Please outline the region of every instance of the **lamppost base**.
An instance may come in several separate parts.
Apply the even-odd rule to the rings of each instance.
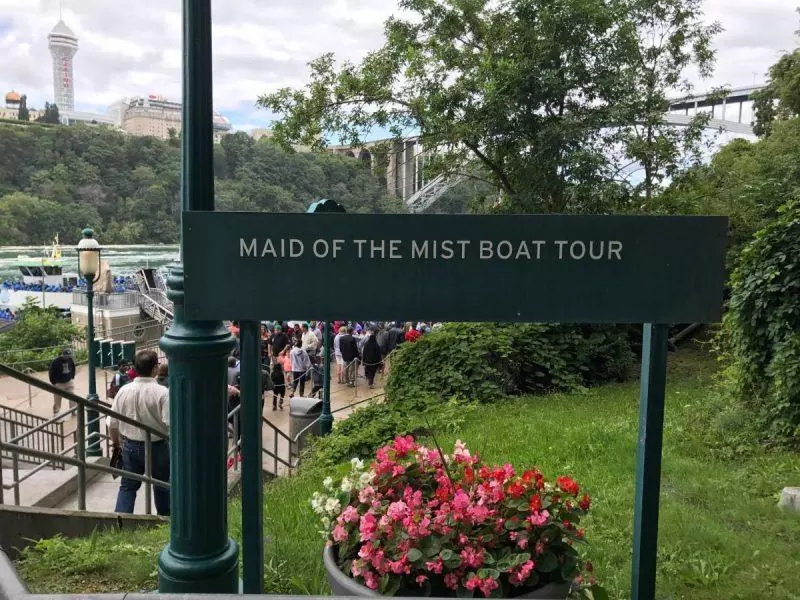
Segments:
[[[182,556],[174,554],[168,545],[159,556],[159,593],[185,593],[204,594],[223,593],[228,594],[235,593],[239,589],[238,558],[238,546],[236,542],[229,538],[226,546],[221,553],[211,557],[195,558]]]

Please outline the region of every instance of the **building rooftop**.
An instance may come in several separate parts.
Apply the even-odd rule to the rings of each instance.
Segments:
[[[75,38],[77,41],[77,37],[71,29],[65,24],[63,20],[59,20],[52,30],[51,29],[50,35],[56,35]]]
[[[5,95],[5,103],[17,103],[21,102],[21,98],[20,94],[12,90]]]

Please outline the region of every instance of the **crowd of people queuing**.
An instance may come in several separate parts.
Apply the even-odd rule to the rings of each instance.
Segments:
[[[319,395],[323,386],[325,323],[321,321],[299,322],[276,322],[263,322],[261,327],[262,347],[262,367],[265,380],[264,391],[272,390],[272,410],[283,409],[285,399],[305,395],[306,383],[311,382],[311,396]],[[370,389],[374,388],[375,377],[380,372],[385,372],[388,358],[393,350],[403,342],[413,342],[439,324],[419,322],[357,322],[333,321],[331,328],[332,363],[335,360],[337,383],[355,387],[360,377],[364,377]],[[230,397],[238,396],[239,343],[229,359],[228,381]],[[239,323],[234,320],[228,328],[238,343],[240,332]]]
[[[319,395],[323,387],[325,322],[312,321],[308,322],[262,322],[262,399],[272,393],[272,410],[282,410],[287,397],[304,396],[307,382],[311,382],[311,396]],[[169,429],[168,365],[152,350],[139,350],[131,364],[126,360],[120,360],[106,390],[107,399],[112,401],[111,410],[163,432],[164,438],[152,439],[151,456],[152,477],[164,481],[169,481],[169,451],[167,438]],[[368,387],[373,389],[377,373],[386,371],[392,352],[402,343],[412,343],[441,324],[420,322],[356,322],[334,321],[330,330],[331,366],[335,363],[337,383],[355,387],[360,377],[365,377]],[[145,474],[145,442],[142,430],[109,417],[107,422],[118,469],[140,474]],[[240,397],[239,324],[234,320],[228,327],[237,343],[228,360],[227,380],[229,413],[238,406]],[[65,348],[50,366],[50,382],[60,390],[72,391],[76,371],[70,348]],[[133,512],[140,481],[122,476],[115,511],[123,513]],[[158,515],[169,515],[169,490],[155,486],[153,492]],[[62,397],[54,393],[54,414],[60,413]]]

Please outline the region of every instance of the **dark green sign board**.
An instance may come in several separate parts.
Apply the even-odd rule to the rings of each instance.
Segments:
[[[312,318],[412,319],[463,321],[670,323],[718,321],[721,315],[727,218],[721,217],[684,217],[521,215],[512,216],[430,215],[293,214],[185,212],[183,216],[186,314],[188,319],[209,320],[219,319]]]

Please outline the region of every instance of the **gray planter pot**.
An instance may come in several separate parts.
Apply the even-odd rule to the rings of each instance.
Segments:
[[[326,546],[323,551],[323,559],[328,581],[334,595],[356,597],[376,597],[381,595],[356,582],[343,573],[337,565],[333,548]],[[556,584],[551,583],[532,592],[515,597],[539,600],[565,600],[569,594],[570,583]]]

